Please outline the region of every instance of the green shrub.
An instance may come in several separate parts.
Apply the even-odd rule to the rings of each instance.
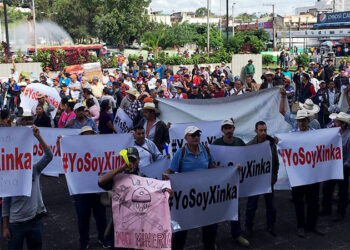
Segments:
[[[263,55],[262,58],[262,63],[266,65],[272,64],[273,62],[273,55]]]
[[[310,59],[308,55],[306,54],[301,54],[297,56],[296,59],[295,59],[298,65],[308,66],[309,62],[310,64]]]

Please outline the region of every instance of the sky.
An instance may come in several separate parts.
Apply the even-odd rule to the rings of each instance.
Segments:
[[[252,13],[256,12],[260,14],[261,13],[272,12],[272,7],[267,6],[263,6],[263,4],[275,4],[275,12],[280,15],[286,15],[295,13],[295,8],[300,7],[313,6],[316,0],[253,0],[229,0],[229,10],[230,16],[232,13],[232,6],[234,1],[235,3],[234,13],[236,17],[240,13],[245,13],[243,12]],[[152,0],[151,7],[153,11],[163,11],[163,14],[170,14],[174,12],[187,11],[194,11],[199,8],[207,6],[207,0]],[[211,0],[211,5],[210,10],[216,14],[220,14],[220,4],[221,6],[221,15],[224,15],[226,12],[226,0]]]

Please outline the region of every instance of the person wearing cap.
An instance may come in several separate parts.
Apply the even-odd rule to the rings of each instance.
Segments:
[[[264,194],[265,203],[266,210],[267,230],[272,236],[276,236],[274,227],[276,220],[276,211],[274,203],[274,185],[277,181],[279,166],[278,151],[273,137],[269,136],[267,133],[267,127],[265,121],[260,121],[255,124],[255,131],[257,135],[249,142],[248,141],[247,145],[252,145],[262,143],[266,141],[269,142],[272,155],[272,163],[271,188],[272,192]],[[259,195],[248,197],[246,210],[245,225],[248,235],[252,235],[253,229],[253,220],[255,216],[255,213],[258,207],[258,203]]]
[[[310,81],[310,75],[305,72],[301,75],[302,80],[301,83],[300,87],[299,85],[299,90],[298,101],[302,103],[305,102],[306,99],[311,99],[315,97],[316,96],[316,92],[314,86]]]
[[[143,113],[143,117],[137,125],[136,127],[143,127],[145,132],[145,137],[150,140],[154,142],[160,152],[162,152],[165,144],[170,142],[169,136],[169,132],[166,124],[157,117],[157,110],[155,105],[152,101],[151,103],[145,103],[142,109]]]
[[[277,82],[273,79],[275,79],[275,74],[271,71],[266,71],[264,75],[265,75],[264,80],[259,89],[260,90],[264,89],[273,88],[275,86],[277,86]]]
[[[98,99],[101,98],[103,89],[104,87],[102,83],[100,82],[98,77],[94,76],[92,79],[91,87],[91,91],[94,96]]]
[[[53,86],[58,93],[60,93],[61,89],[60,87],[59,78],[57,77],[53,79]]]
[[[135,88],[132,88],[126,91],[127,95],[125,98],[123,98],[121,102],[119,107],[124,110],[127,110],[131,105],[133,103],[136,101],[140,94],[139,93]]]
[[[44,69],[44,75],[46,78],[53,79],[54,78],[52,73],[50,67],[46,66]]]
[[[171,77],[172,75],[173,77],[174,73],[172,69],[170,64],[167,64],[167,66],[165,70],[164,68],[163,75],[163,76],[168,74],[169,73]]]
[[[40,184],[40,176],[42,172],[53,159],[53,154],[50,148],[42,137],[39,130],[36,126],[32,126],[33,134],[38,141],[44,152],[44,156],[36,163],[32,167],[32,187],[30,196],[19,196],[3,198],[2,209],[3,232],[3,236],[8,242],[8,249],[24,249],[24,241],[26,241],[26,245],[28,249],[42,249],[42,245],[43,223],[42,218],[46,215],[47,211],[43,202],[42,194]]]
[[[255,70],[255,66],[253,65],[253,61],[254,60],[250,59],[249,58],[248,63],[244,68],[244,72],[245,76],[250,75],[252,75],[254,78]]]
[[[184,136],[186,143],[184,147],[178,149],[174,155],[170,166],[163,175],[163,179],[167,179],[169,174],[205,170],[203,169],[213,168],[217,167],[214,162],[211,154],[208,147],[200,143],[201,130],[194,126],[188,126],[185,130]],[[215,241],[217,232],[217,224],[207,225],[209,226],[202,227],[202,240],[204,245],[204,249],[216,249]],[[175,249],[183,249],[186,241],[188,230],[174,233],[173,235],[172,248]]]
[[[307,99],[305,103],[301,103],[297,104],[299,105],[298,109],[302,109],[307,111],[310,115],[310,119],[308,124],[309,124],[312,129],[320,129],[321,127],[319,122],[317,119],[313,119],[314,116],[319,113],[320,109],[319,105],[314,104],[311,99]],[[291,125],[293,129],[297,129],[297,123],[295,119],[296,115],[291,112],[292,111],[287,111],[286,106],[286,99],[287,95],[285,87],[280,89],[281,97],[279,111],[284,117],[285,121]]]
[[[292,106],[293,100],[295,93],[294,87],[291,84],[291,82],[289,78],[287,77],[285,78],[284,79],[284,87],[286,94],[287,100],[288,98],[288,102],[290,109]]]
[[[321,229],[317,227],[317,224],[319,212],[319,195],[320,183],[315,183],[313,184],[305,185],[294,187],[292,187],[292,197],[295,208],[296,217],[297,221],[297,236],[304,238],[306,231],[314,233],[321,236],[326,235]],[[305,108],[297,111],[297,114],[294,119],[297,121],[297,128],[292,130],[291,132],[305,132],[313,130],[310,126],[310,118],[312,115],[312,113],[307,112]],[[305,211],[305,204],[306,202],[306,214]]]
[[[147,138],[146,137],[144,126],[136,126],[132,129],[134,132],[134,144],[133,146],[138,150],[140,157],[139,167],[142,168],[147,166],[154,162],[155,162],[164,158],[165,156],[161,154],[156,144],[151,140]]]
[[[180,82],[176,82],[178,83],[174,83],[174,85],[172,86],[174,86],[176,90],[176,94],[174,96],[173,94],[173,99],[188,99],[188,97],[186,93],[182,93],[184,92],[184,87],[182,83]]]
[[[349,127],[350,121],[350,115],[343,112],[338,113],[340,114],[334,113],[330,114],[329,118],[334,120],[334,126],[340,128],[339,134],[340,133],[342,138],[343,156],[343,170],[344,176],[343,180],[330,180],[323,183],[323,190],[322,209],[319,215],[330,215],[332,212],[333,194],[336,183],[338,186],[338,191],[337,212],[334,221],[337,222],[343,220],[345,217],[348,204],[348,193],[349,179],[350,157],[350,131]]]
[[[93,128],[93,130],[97,132],[98,131],[97,128],[96,123],[90,118],[85,115],[85,106],[81,103],[76,103],[74,107],[74,111],[76,115],[77,116],[73,118],[66,123],[65,128],[71,128],[80,129],[84,127],[85,126],[89,126]]]
[[[188,99],[203,99],[203,97],[201,93],[199,93],[199,89],[198,85],[192,85],[191,89],[191,93],[188,94]]]
[[[328,84],[330,80],[332,80],[334,75],[335,69],[333,62],[332,58],[331,60],[330,58],[327,62],[327,64],[324,69],[325,75],[325,80],[327,84]]]
[[[213,98],[220,98],[225,97],[225,94],[224,89],[222,89],[221,83],[216,79],[213,80],[213,85],[214,89],[211,94]]]
[[[213,145],[228,146],[245,146],[245,144],[242,139],[239,138],[234,136],[235,127],[233,118],[232,118],[222,121],[221,126],[221,130],[223,134],[223,136],[219,138],[218,138],[212,143]],[[240,245],[246,247],[250,245],[249,241],[242,236],[242,231],[241,227],[240,220],[236,221],[231,221],[231,235],[234,240]]]

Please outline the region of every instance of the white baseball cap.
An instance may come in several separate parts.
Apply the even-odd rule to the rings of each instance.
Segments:
[[[229,119],[223,120],[221,124],[221,128],[222,127],[226,125],[234,126],[234,122],[233,118],[231,118]]]
[[[198,127],[194,126],[189,126],[185,129],[185,133],[184,136],[186,136],[188,134],[193,134],[198,131],[201,132],[202,132]]]
[[[82,107],[86,108],[85,107],[82,103],[76,103],[74,106],[74,111]]]

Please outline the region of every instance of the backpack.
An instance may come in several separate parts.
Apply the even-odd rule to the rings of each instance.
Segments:
[[[186,152],[186,147],[187,143],[183,148],[182,146],[181,153],[181,157],[179,163],[179,173],[183,172],[182,171],[183,160]],[[209,148],[206,143],[204,146],[205,150],[206,149],[208,156],[208,169],[210,165],[210,164],[212,161],[212,159]]]

